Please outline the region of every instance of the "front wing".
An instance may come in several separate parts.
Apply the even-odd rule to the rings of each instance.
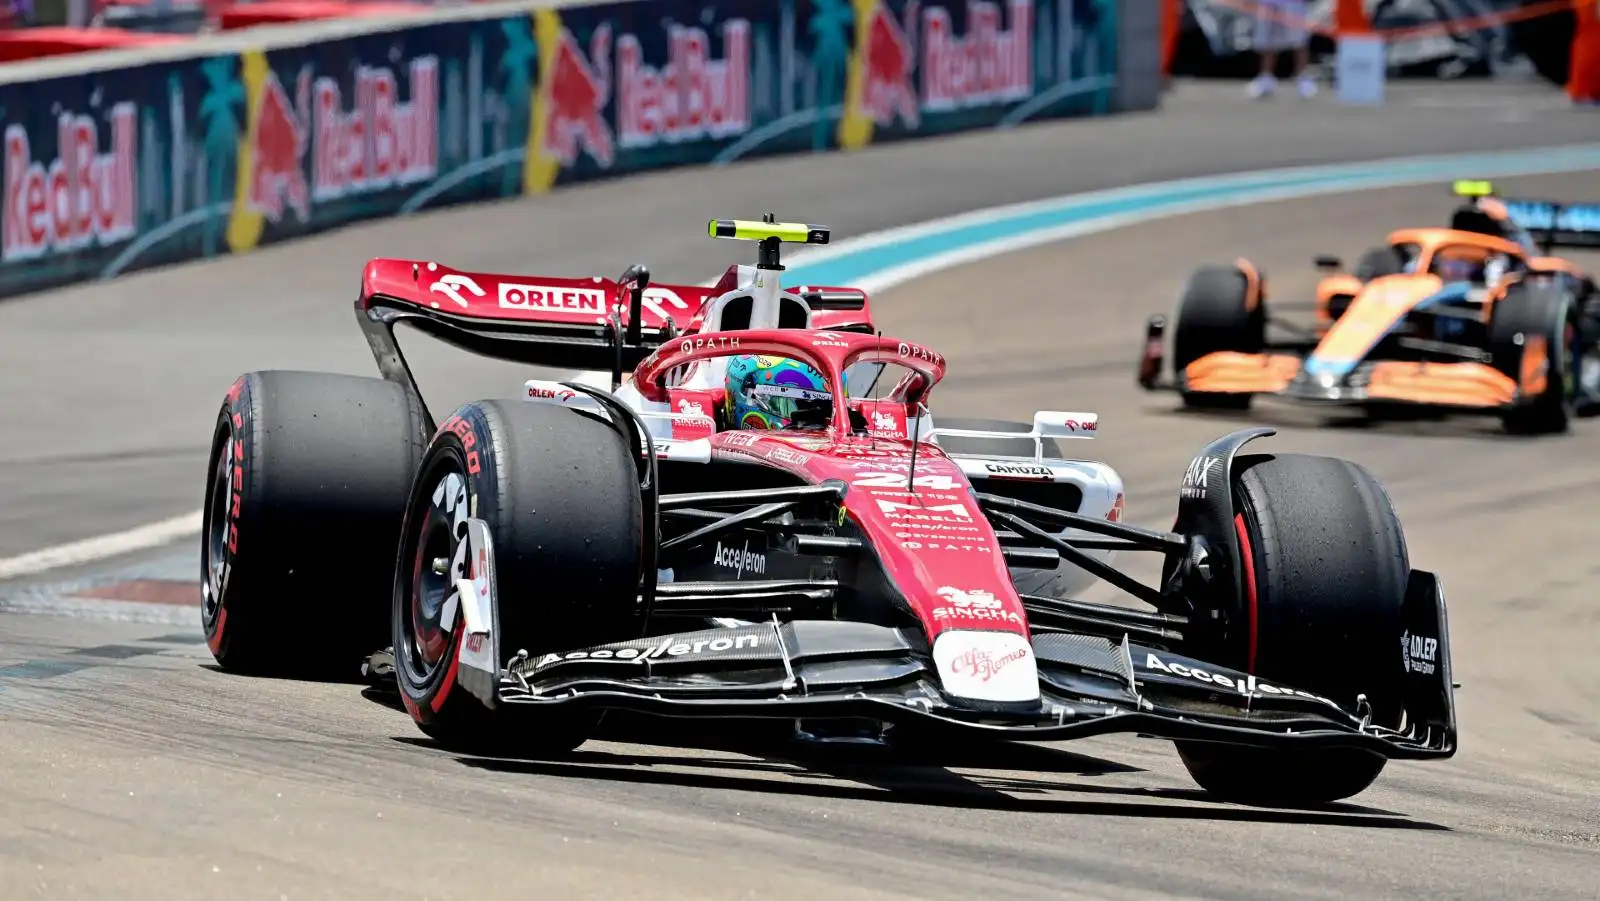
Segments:
[[[859,622],[820,620],[777,621],[665,635],[531,657],[519,651],[505,667],[494,666],[500,646],[487,531],[470,519],[469,539],[484,570],[458,582],[467,635],[459,644],[459,684],[489,708],[535,712],[540,708],[596,707],[684,717],[763,718],[857,718],[981,733],[1008,740],[1061,740],[1117,732],[1265,747],[1353,747],[1393,758],[1450,757],[1457,741],[1447,621],[1442,590],[1434,574],[1414,570],[1405,605],[1405,634],[1397,637],[1397,667],[1403,667],[1404,722],[1399,730],[1373,724],[1365,706],[1352,711],[1329,699],[1164,650],[1067,632],[1039,632],[1031,640],[1040,697],[1026,702],[980,702],[948,692],[919,632]],[[367,664],[373,673],[393,664],[375,655]]]
[[[1478,362],[1437,362],[1369,361],[1358,364],[1347,374],[1318,373],[1303,365],[1302,358],[1289,354],[1258,354],[1215,352],[1192,362],[1179,376],[1175,388],[1184,392],[1263,394],[1299,401],[1330,404],[1396,403],[1493,411],[1513,407],[1524,397],[1518,383],[1489,365]]]

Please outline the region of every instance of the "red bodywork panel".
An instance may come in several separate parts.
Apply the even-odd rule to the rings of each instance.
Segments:
[[[625,322],[629,305],[626,292],[616,280],[600,277],[570,278],[467,272],[428,261],[380,258],[368,262],[363,274],[362,298],[378,294],[422,308],[487,320],[541,322],[590,325],[601,324],[612,307],[619,304]],[[680,332],[698,332],[702,326],[701,313],[706,301],[737,287],[737,267],[730,267],[715,286],[653,284],[644,292],[642,326],[648,329],[662,329],[670,318]],[[849,288],[806,285],[806,289],[861,297],[862,310],[813,310],[813,327],[823,329],[870,322],[866,293]]]
[[[923,443],[917,447],[914,484],[908,486],[910,440],[861,437],[842,439],[815,432],[724,431],[711,436],[713,459],[754,461],[794,473],[814,485],[835,478],[850,486],[844,502],[845,512],[865,536],[881,562],[882,569],[924,627],[930,642],[942,632],[955,629],[1005,631],[1029,638],[1027,618],[993,528],[978,506],[966,475],[934,445]]]
[[[912,442],[900,435],[946,370],[943,355],[915,343],[882,336],[783,329],[718,332],[668,342],[637,366],[632,383],[647,400],[680,402],[702,400],[662,385],[665,374],[696,361],[737,354],[773,354],[803,361],[822,373],[833,391],[835,410],[828,431],[723,431],[710,436],[713,459],[754,461],[792,473],[813,484],[839,479],[851,487],[844,500],[845,513],[869,540],[885,572],[925,627],[930,641],[947,629],[1007,631],[1028,638],[1027,619],[994,530],[978,507],[965,473],[936,446],[925,442],[917,444],[914,482],[909,483]],[[886,398],[850,402],[839,389],[846,368],[861,362],[886,362],[909,370]],[[861,411],[875,435],[852,435],[846,409]]]

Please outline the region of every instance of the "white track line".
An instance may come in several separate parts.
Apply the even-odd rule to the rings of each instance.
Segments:
[[[0,560],[0,580],[30,575],[56,568],[87,563],[131,552],[159,546],[183,537],[197,534],[202,527],[203,511],[197,510],[189,513],[119,532],[60,545]]]
[[[199,621],[197,611],[199,595],[197,586],[194,603],[182,605],[100,600],[63,596],[67,592],[0,598],[0,613],[27,614],[61,616],[98,622],[110,622],[195,628]]]
[[[1442,165],[1478,164],[1499,176],[1540,174],[1591,168],[1590,160],[1536,162],[1497,167],[1492,161],[1503,156],[1527,161],[1545,150],[1556,157],[1565,152],[1580,156],[1600,145],[1566,146],[1432,156],[1403,157],[1355,163],[1268,169],[1130,186],[998,206],[860,235],[826,247],[794,253],[792,267],[797,269],[860,250],[910,240],[964,225],[992,222],[1023,213],[1048,209],[1067,203],[1113,196],[1156,195],[1203,183],[1237,186],[1237,194],[1142,211],[1102,216],[1086,221],[983,242],[863,276],[855,283],[872,294],[942,269],[1048,243],[1195,212],[1331,193],[1450,180],[1437,172],[1417,171],[1343,184],[1277,186],[1270,183],[1288,176],[1322,173],[1382,171],[1385,167],[1436,162]],[[105,536],[87,539],[0,560],[0,580],[76,565],[153,547],[198,533],[204,519],[200,510]]]

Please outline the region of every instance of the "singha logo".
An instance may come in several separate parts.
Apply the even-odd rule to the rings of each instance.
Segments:
[[[969,592],[947,586],[938,589],[937,594],[948,601],[953,607],[968,609],[998,609],[1002,607],[1002,602],[991,593],[983,590],[978,590]]]

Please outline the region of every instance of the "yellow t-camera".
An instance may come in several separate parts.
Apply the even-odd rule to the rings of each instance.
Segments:
[[[797,223],[785,223],[742,220],[730,220],[714,219],[709,222],[708,230],[710,237],[719,238],[758,241],[774,239],[782,242],[820,245],[829,244],[830,230],[826,227]]]

